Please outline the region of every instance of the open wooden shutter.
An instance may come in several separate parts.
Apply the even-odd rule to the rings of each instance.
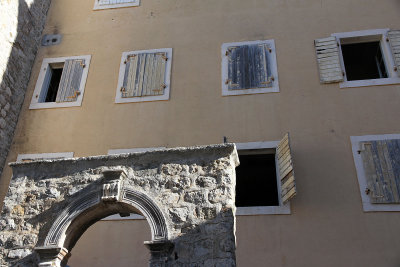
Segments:
[[[43,82],[42,89],[41,89],[38,101],[40,103],[46,102],[46,98],[48,93],[48,91],[50,84],[51,78],[53,74],[53,71],[51,67],[49,66],[47,66],[47,71],[46,69],[45,77]]]
[[[273,76],[272,78],[268,63],[269,54],[271,51],[267,44],[255,44],[253,45],[245,45],[228,47],[226,54],[228,57],[228,80],[226,81],[229,90],[233,90],[257,88],[262,88],[271,87],[273,84]]]
[[[289,137],[289,133],[288,132],[280,142],[276,150],[277,154],[278,168],[280,180],[281,194],[282,203],[285,204],[296,195],[296,187],[294,173],[292,158],[291,153]]]
[[[360,142],[361,148],[360,152],[363,162],[367,186],[365,193],[370,197],[371,203],[379,204],[380,203],[400,203],[400,140],[382,140],[378,141]]]
[[[338,45],[335,37],[327,37],[329,38],[318,39],[314,41],[315,45],[317,59],[320,77],[320,83],[330,83],[339,82],[343,81],[343,71],[341,67],[339,53]]]
[[[123,98],[132,97],[139,97],[146,96],[163,95],[166,87],[165,81],[166,69],[166,62],[168,59],[166,53],[162,52],[158,53],[146,53],[129,55],[126,61],[126,67],[125,69],[123,86],[121,89],[121,93]]]
[[[58,90],[56,98],[56,102],[71,102],[76,101],[80,93],[79,89],[82,77],[84,66],[85,68],[85,60],[81,59],[71,59],[65,61]]]
[[[394,62],[395,66],[398,69],[396,70],[400,75],[400,30],[393,30],[388,32],[388,37],[391,49]]]

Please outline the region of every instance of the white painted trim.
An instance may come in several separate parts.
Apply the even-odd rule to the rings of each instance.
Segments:
[[[267,149],[271,148],[275,149],[278,145],[280,141],[262,141],[258,142],[254,142],[240,143],[235,143],[237,150],[241,150],[258,149]]]
[[[280,193],[281,191],[280,184],[280,180],[278,168],[278,162],[275,158],[276,170],[276,177],[277,181],[279,202],[281,204],[278,206],[266,206],[244,207],[237,207],[236,215],[240,216],[251,215],[262,215],[283,214],[291,214],[290,201],[283,206]],[[261,141],[259,142],[235,143],[236,147],[238,151],[242,150],[259,149],[276,149],[276,148],[280,141]]]
[[[280,214],[285,215],[291,214],[290,208],[290,204],[287,204],[283,206],[265,206],[245,207],[237,207],[236,214],[238,216],[260,215],[276,215]]]
[[[222,96],[240,95],[251,94],[270,93],[275,92],[279,92],[279,83],[277,65],[276,52],[274,40],[263,40],[240,42],[230,43],[226,43],[222,44],[221,49],[222,63],[221,61],[222,75]],[[271,74],[274,76],[273,87],[251,89],[233,90],[229,90],[228,85],[224,83],[228,78],[228,58],[226,55],[227,48],[231,46],[242,45],[250,45],[253,44],[268,44],[272,51],[270,55]]]
[[[47,153],[27,154],[18,154],[16,162],[21,162],[24,160],[39,160],[46,159],[50,160],[52,159],[69,158],[73,158],[74,152],[61,152],[57,153]]]
[[[368,195],[364,192],[367,187],[367,183],[363,164],[361,156],[358,152],[360,149],[360,142],[369,141],[387,140],[394,139],[400,139],[400,134],[386,134],[382,135],[377,135],[355,136],[351,136],[350,139],[351,140],[353,156],[357,174],[361,196],[363,208],[364,212],[385,211],[400,211],[400,204],[371,204]]]
[[[387,28],[383,28],[385,29],[377,29],[365,30],[348,32],[336,33],[331,34],[331,36],[333,36],[337,38],[337,39],[355,37],[367,36],[376,35],[384,35],[391,29]]]
[[[131,213],[130,216],[126,217],[122,217],[118,214],[111,215],[102,219],[102,221],[107,221],[124,220],[143,220],[147,219],[143,216],[138,214],[135,214]]]
[[[98,0],[95,0],[94,6],[93,10],[98,10],[111,9],[115,8],[132,7],[139,6],[140,4],[140,0],[133,0],[133,1],[128,3],[112,4],[104,5],[100,5]]]
[[[137,102],[156,101],[169,100],[170,90],[170,78],[171,74],[172,54],[172,48],[164,48],[160,49],[145,50],[135,51],[123,52],[122,54],[119,73],[118,83],[116,91],[116,96],[115,103],[128,103]],[[166,68],[165,83],[166,87],[163,95],[152,96],[136,97],[123,98],[121,95],[120,89],[123,85],[125,71],[126,65],[124,62],[128,55],[146,53],[157,53],[159,52],[163,52],[167,53],[168,60],[167,61]]]
[[[400,84],[400,77],[396,77],[394,78],[385,78],[377,79],[365,80],[349,81],[345,81],[340,83],[340,88],[350,88],[359,87],[372,86],[385,85],[396,84]]]
[[[129,153],[145,152],[152,151],[162,150],[166,148],[167,147],[151,147],[149,148],[140,148],[122,149],[112,149],[108,150],[108,155],[124,154]]]
[[[34,91],[29,109],[38,109],[51,108],[72,107],[81,106],[82,101],[83,97],[87,78],[90,65],[91,55],[84,55],[82,56],[61,57],[57,58],[45,58],[42,63],[39,75]],[[79,89],[80,93],[77,98],[77,100],[72,102],[64,102],[60,103],[54,102],[49,102],[39,103],[38,100],[39,98],[35,96],[39,96],[41,92],[47,69],[51,63],[63,63],[68,59],[85,59],[85,68],[83,69],[81,81]]]
[[[335,33],[330,35],[336,37],[339,44],[339,54],[342,70],[345,73],[343,82],[340,83],[340,88],[350,88],[357,87],[374,86],[381,85],[400,84],[400,77],[398,73],[394,69],[394,62],[392,54],[389,43],[386,42],[387,34],[390,29],[386,28],[387,29],[379,29],[356,31],[351,32]],[[368,40],[372,38],[377,41],[380,41],[380,44],[383,58],[388,75],[388,78],[364,80],[348,81],[346,75],[343,56],[342,52],[341,45],[346,38],[357,38],[360,42]],[[355,43],[359,43],[356,40]]]

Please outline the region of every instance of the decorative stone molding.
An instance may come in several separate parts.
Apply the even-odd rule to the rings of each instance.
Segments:
[[[60,267],[67,261],[70,256],[70,253],[64,248],[58,247],[54,247],[48,246],[50,247],[39,247],[35,248],[36,253],[39,255],[40,259],[39,267]]]
[[[121,198],[121,190],[123,186],[123,181],[126,177],[126,173],[122,170],[118,170],[110,169],[111,170],[107,170],[103,171],[105,182],[103,185],[102,195],[101,200],[104,201],[119,201]]]
[[[19,265],[29,267],[65,266],[73,248],[80,237],[92,224],[110,215],[135,213],[143,215],[150,225],[152,239],[144,244],[150,249],[150,266],[235,266],[235,253],[234,218],[235,170],[238,160],[234,144],[172,149],[140,153],[69,159],[39,161],[11,164],[13,171],[13,177],[0,219],[1,242],[9,240],[6,247],[0,249],[0,265]],[[25,228],[29,222],[31,228]]]

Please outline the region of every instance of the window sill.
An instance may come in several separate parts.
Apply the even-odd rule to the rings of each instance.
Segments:
[[[383,211],[390,212],[399,212],[400,210],[400,204],[372,204],[369,202],[363,202],[363,208],[364,212],[379,212]]]
[[[103,5],[98,4],[98,0],[95,0],[95,4],[93,10],[97,10],[112,9],[116,8],[133,7],[138,6],[140,5],[140,1],[138,0],[128,3],[113,4]]]
[[[286,215],[291,214],[290,205],[291,204],[287,204],[283,206],[265,206],[245,207],[238,207],[236,211],[236,215],[239,216],[260,215],[277,215],[281,214],[282,215]]]
[[[350,88],[359,87],[374,86],[383,85],[400,84],[400,79],[399,77],[395,77],[393,78],[387,78],[377,79],[363,80],[349,81],[341,82],[340,84],[340,88]]]
[[[125,103],[140,102],[159,101],[164,101],[169,100],[169,87],[168,87],[164,89],[164,95],[154,96],[135,97],[131,97],[127,98],[117,97],[115,101],[115,103]]]
[[[223,88],[222,92],[222,96],[242,95],[257,94],[271,93],[275,93],[279,92],[279,88],[276,81],[276,86],[275,86],[271,88],[246,89],[234,90],[229,90],[225,88]]]
[[[71,102],[67,102],[59,103],[55,102],[39,103],[31,103],[29,107],[29,109],[41,109],[56,108],[75,107],[81,106],[82,98],[83,95],[80,95],[77,101]]]

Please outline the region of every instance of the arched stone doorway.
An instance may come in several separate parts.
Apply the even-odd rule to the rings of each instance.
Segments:
[[[13,176],[9,194],[5,201],[2,217],[18,226],[5,228],[5,234],[11,240],[28,240],[24,248],[8,245],[5,250],[0,251],[2,264],[15,263],[25,266],[64,266],[73,247],[86,229],[99,220],[112,214],[140,213],[144,215],[151,229],[152,239],[144,243],[150,250],[150,266],[180,266],[184,265],[209,266],[235,266],[234,205],[235,168],[238,163],[235,146],[229,145],[221,145],[140,153],[135,154],[23,163],[13,163]]]
[[[60,214],[51,227],[47,235],[43,246],[37,246],[35,249],[40,258],[39,266],[43,267],[50,266],[60,267],[65,265],[69,257],[69,251],[71,251],[82,234],[93,224],[104,217],[115,214],[139,213],[144,215],[150,226],[152,236],[152,240],[144,243],[149,247],[151,254],[150,262],[157,265],[163,264],[167,261],[173,247],[173,243],[168,240],[168,235],[167,226],[162,213],[155,203],[146,195],[124,185],[124,181],[127,177],[125,171],[118,169],[107,169],[103,171],[103,183],[88,190],[84,190],[79,197],[71,202]]]

